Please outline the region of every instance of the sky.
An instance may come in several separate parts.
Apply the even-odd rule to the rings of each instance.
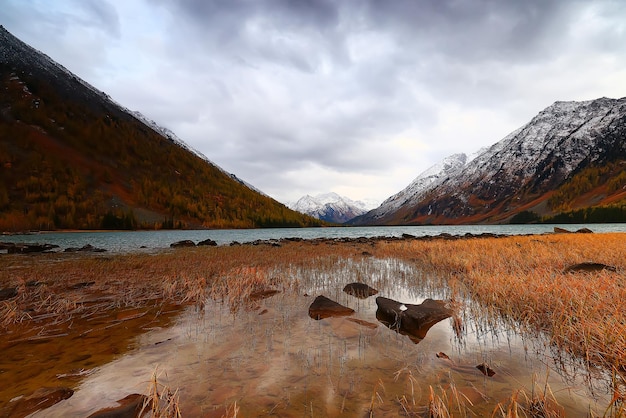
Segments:
[[[26,43],[43,52],[127,108],[141,112],[225,169],[281,202],[295,201],[302,195],[335,192],[353,199],[373,199],[379,203],[405,188],[416,176],[451,153],[470,153],[499,141],[556,101],[587,100],[603,97],[620,98],[626,96],[626,1],[615,0],[242,0],[1,0],[0,24]]]

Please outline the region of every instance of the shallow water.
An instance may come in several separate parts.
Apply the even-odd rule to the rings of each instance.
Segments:
[[[222,416],[228,408],[239,408],[239,416],[365,416],[371,409],[374,416],[396,416],[409,413],[421,414],[427,409],[430,392],[442,398],[449,409],[471,410],[477,416],[490,416],[499,403],[504,404],[521,389],[530,397],[533,391],[544,391],[546,382],[568,416],[586,416],[590,410],[599,411],[607,402],[597,381],[594,399],[582,377],[560,375],[546,344],[539,339],[519,335],[497,318],[482,317],[470,300],[458,307],[455,317],[436,323],[418,345],[377,321],[375,296],[360,300],[341,291],[346,283],[361,280],[378,289],[379,295],[414,305],[427,298],[449,299],[450,291],[412,266],[395,260],[379,260],[371,258],[358,262],[347,260],[313,269],[269,272],[274,275],[286,275],[299,284],[294,288],[236,310],[219,301],[207,301],[205,306],[185,309],[173,326],[154,329],[136,338],[129,352],[109,363],[93,370],[81,381],[72,397],[38,413],[33,417],[86,416],[132,393],[147,393],[155,369],[159,382],[178,391],[183,417]],[[308,316],[308,307],[319,293],[355,310],[353,316],[315,320]],[[486,362],[496,373],[493,377],[484,376],[475,366]],[[436,353],[446,353],[450,359],[438,358]]]

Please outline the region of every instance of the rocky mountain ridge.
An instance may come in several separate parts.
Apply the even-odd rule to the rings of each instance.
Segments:
[[[479,152],[472,159],[456,153],[418,176],[407,188],[388,199],[379,207],[353,220],[353,224],[401,224],[501,222],[523,210],[534,210],[542,214],[555,214],[565,205],[573,208],[620,201],[624,199],[626,148],[626,98],[618,99],[602,98],[580,102],[557,102],[542,111],[529,122],[492,146]],[[574,181],[586,171],[605,167],[611,170],[601,175],[605,178],[588,181],[597,185],[584,186],[586,191],[567,202],[558,202],[559,190]],[[593,196],[588,196],[594,202],[575,200],[594,188],[599,188]]]

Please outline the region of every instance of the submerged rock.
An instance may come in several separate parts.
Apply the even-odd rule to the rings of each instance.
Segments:
[[[309,316],[314,319],[317,320],[330,317],[345,316],[351,315],[355,312],[353,309],[346,307],[320,294],[309,307]]]
[[[268,288],[269,289],[264,289],[256,290],[251,293],[250,294],[248,298],[251,301],[255,301],[263,299],[269,298],[279,293],[280,293],[280,291],[276,289],[272,289]]]
[[[118,401],[119,406],[103,409],[88,416],[87,418],[133,418],[138,417],[144,405],[147,401],[147,397],[139,394],[131,394]]]
[[[11,401],[0,411],[0,416],[17,417],[25,417],[37,411],[48,408],[63,400],[70,398],[74,392],[72,389],[64,387],[45,387],[37,390],[29,396],[21,397]]]
[[[378,290],[375,289],[364,283],[359,283],[355,282],[349,284],[344,287],[343,292],[353,296],[361,299],[365,299],[378,293]]]
[[[447,307],[446,302],[441,300],[426,299],[423,303],[418,305],[408,304],[404,304],[395,300],[382,297],[377,297],[376,301],[378,308],[376,312],[376,318],[382,323],[391,329],[403,335],[407,335],[414,343],[418,343],[424,338],[431,327],[442,320],[451,317],[453,313],[451,309]]]
[[[495,375],[497,373],[489,367],[486,363],[482,363],[476,366],[476,368],[482,372],[485,376],[491,377]]]
[[[564,269],[564,273],[589,272],[597,272],[605,270],[614,272],[617,270],[616,267],[607,265],[601,263],[589,262],[582,262],[584,263],[579,263],[569,266]]]

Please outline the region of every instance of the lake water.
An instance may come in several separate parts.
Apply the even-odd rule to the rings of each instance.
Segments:
[[[422,303],[425,298],[448,299],[451,294],[445,283],[402,261],[370,258],[359,261],[343,259],[333,264],[314,265],[310,268],[275,270],[272,275],[290,277],[288,281],[300,283],[298,291],[288,290],[238,308],[210,299],[201,308],[189,307],[172,326],[160,327],[137,337],[130,350],[111,363],[89,370],[88,376],[79,383],[72,397],[38,413],[32,417],[85,416],[110,406],[131,393],[148,393],[152,374],[157,372],[159,381],[178,393],[183,416],[204,417],[236,416],[227,408],[240,408],[240,416],[331,417],[363,417],[428,416],[429,391],[451,402],[443,406],[455,416],[494,416],[497,408],[504,408],[517,396],[520,403],[549,387],[550,394],[546,395],[565,416],[601,416],[611,396],[596,382],[595,394],[586,383],[584,373],[577,374],[577,364],[568,367],[550,346],[550,339],[519,334],[507,322],[485,316],[487,311],[462,296],[454,317],[430,324],[420,339],[413,339],[386,326],[379,320],[376,298],[357,299],[341,289],[356,277],[366,277],[382,296],[412,304]],[[323,294],[356,311],[352,316],[315,320],[306,312],[317,294]],[[92,339],[89,348],[92,353],[107,348],[107,341]],[[476,367],[486,363],[496,374],[486,376]],[[64,370],[55,359],[47,367]]]
[[[69,247],[81,247],[88,244],[112,252],[146,251],[169,248],[170,244],[182,240],[191,240],[197,242],[208,239],[214,240],[220,245],[228,245],[233,242],[246,243],[258,240],[275,240],[283,238],[294,238],[313,239],[320,238],[397,237],[407,234],[418,236],[433,236],[445,233],[455,235],[491,233],[509,235],[537,234],[552,233],[555,225],[572,231],[585,227],[595,232],[626,232],[626,223],[618,224],[579,224],[557,225],[546,224],[532,225],[484,225],[436,226],[350,227],[247,229],[225,230],[185,230],[74,232],[44,232],[36,234],[8,235],[0,237],[0,242],[31,243],[45,243],[58,245],[61,251]]]

